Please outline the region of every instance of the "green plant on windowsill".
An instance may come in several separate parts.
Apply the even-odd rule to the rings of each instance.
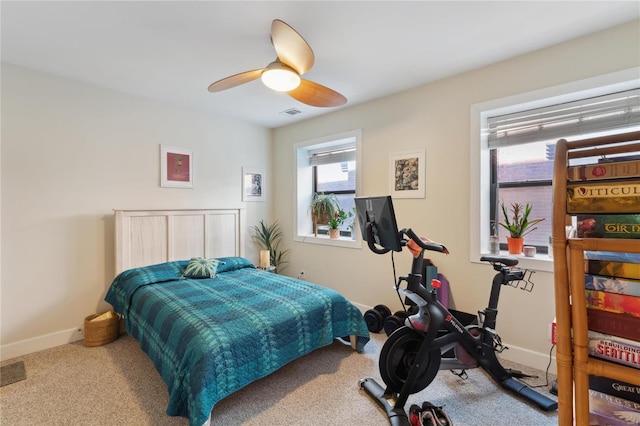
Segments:
[[[523,208],[523,205],[519,203],[512,203],[510,210],[511,215],[509,215],[503,201],[500,205],[504,218],[504,222],[499,222],[497,223],[509,232],[511,238],[522,238],[529,233],[537,229],[538,228],[533,226],[544,220],[543,218],[530,220],[528,219],[531,212],[532,207],[528,202]]]
[[[341,227],[348,224],[352,219],[355,215],[352,209],[348,212],[338,207],[333,216],[328,222],[330,233],[330,238],[339,238],[340,234],[339,232]]]
[[[314,235],[317,236],[317,231],[318,225],[328,224],[328,223],[333,217],[337,207],[338,203],[337,197],[332,193],[327,194],[323,193],[315,193],[308,210],[311,212],[314,232]]]
[[[275,267],[275,272],[279,273],[286,268],[285,264],[289,262],[285,258],[289,250],[280,250],[279,247],[282,236],[282,232],[277,221],[270,225],[265,224],[263,220],[261,220],[258,225],[253,227],[254,233],[252,237],[253,241],[257,243],[263,250],[269,250],[270,260],[270,264]]]
[[[354,213],[351,211],[347,212],[343,209],[339,209],[334,212],[334,217],[329,220],[328,224],[330,229],[338,229],[347,223],[350,219],[354,217]]]

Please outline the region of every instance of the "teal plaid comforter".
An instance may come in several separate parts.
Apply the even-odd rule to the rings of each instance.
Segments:
[[[358,336],[357,350],[361,351],[369,338],[368,328],[360,311],[337,292],[308,282],[258,270],[245,258],[223,258],[216,277],[211,279],[183,279],[182,274],[189,261],[178,261],[128,270],[116,277],[105,298],[117,312],[125,316],[127,332],[139,341],[141,347],[149,356],[168,387],[169,395],[168,415],[188,417],[191,426],[200,426],[206,421],[217,402],[248,384],[273,372],[289,362],[323,346],[331,344],[334,339],[351,335]]]

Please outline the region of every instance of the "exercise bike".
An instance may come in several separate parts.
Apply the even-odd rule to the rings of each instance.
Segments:
[[[480,325],[464,325],[439,302],[436,297],[438,282],[434,279],[430,290],[422,282],[424,251],[429,250],[447,254],[448,250],[443,245],[420,238],[412,229],[397,230],[391,197],[380,197],[356,198],[356,206],[364,238],[372,252],[378,254],[399,251],[408,244],[414,253],[410,275],[398,279],[396,289],[418,306],[418,312],[405,320],[405,324],[390,334],[381,351],[379,362],[380,374],[387,388],[384,388],[372,378],[361,379],[360,385],[386,412],[391,426],[411,426],[404,407],[409,396],[426,388],[433,380],[439,370],[450,370],[465,379],[467,369],[481,367],[502,387],[532,402],[545,411],[557,410],[557,402],[541,394],[514,378],[527,377],[522,373],[504,369],[495,354],[506,349],[495,330],[498,304],[501,287],[523,281],[530,292],[533,284],[524,278],[527,271],[514,267],[519,263],[516,258],[501,256],[484,256],[480,259],[489,263],[497,273],[494,277],[487,309],[478,312]],[[406,282],[406,289],[400,286]]]

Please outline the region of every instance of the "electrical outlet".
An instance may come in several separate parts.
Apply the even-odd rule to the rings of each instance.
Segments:
[[[80,326],[71,332],[70,340],[69,341],[71,342],[81,340],[84,338],[84,327]]]
[[[303,270],[301,270],[297,278],[301,280],[304,280],[305,278],[305,271]]]

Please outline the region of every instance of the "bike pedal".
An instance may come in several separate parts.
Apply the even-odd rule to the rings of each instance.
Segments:
[[[466,372],[466,370],[462,369],[464,370],[460,370],[460,372],[457,372],[453,370],[450,370],[451,373],[455,375],[464,380],[468,379],[468,375]]]

